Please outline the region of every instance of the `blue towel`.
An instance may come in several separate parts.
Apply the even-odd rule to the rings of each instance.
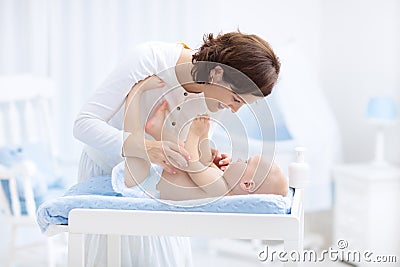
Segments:
[[[111,176],[101,176],[88,179],[73,186],[66,192],[64,196],[52,199],[45,202],[38,208],[37,215],[37,221],[43,233],[51,225],[64,225],[68,224],[68,213],[75,208],[104,209],[129,210],[146,210],[190,212],[242,213],[255,214],[288,214],[290,211],[294,190],[290,189],[288,194],[284,197],[270,194],[264,195],[248,195],[228,196],[217,198],[202,199],[181,201],[168,201],[149,198],[140,198],[124,197],[114,191],[111,184]]]

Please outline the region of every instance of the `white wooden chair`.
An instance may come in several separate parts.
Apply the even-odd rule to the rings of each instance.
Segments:
[[[46,153],[50,153],[51,163],[54,168],[56,168],[54,137],[51,126],[50,115],[51,101],[53,93],[53,84],[50,79],[36,77],[29,75],[12,75],[8,76],[0,76],[0,147],[15,146],[23,146],[29,143],[38,143],[43,144],[43,149],[46,149]],[[0,186],[0,213],[7,225],[11,229],[7,246],[6,266],[11,265],[14,261],[18,259],[18,251],[22,251],[26,252],[37,247],[39,245],[44,245],[47,255],[48,266],[55,266],[56,258],[55,253],[54,239],[42,238],[40,244],[36,242],[28,245],[18,246],[17,235],[22,228],[31,227],[35,231],[40,231],[36,221],[36,206],[31,178],[36,170],[35,165],[31,161],[27,160],[11,166],[0,165],[0,181],[4,182]],[[20,200],[21,194],[25,200],[26,212],[22,212]]]

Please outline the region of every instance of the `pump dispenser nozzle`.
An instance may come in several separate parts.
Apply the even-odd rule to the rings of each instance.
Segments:
[[[307,149],[304,147],[297,147],[295,148],[296,156],[296,162],[299,163],[303,163],[304,161],[304,153]]]

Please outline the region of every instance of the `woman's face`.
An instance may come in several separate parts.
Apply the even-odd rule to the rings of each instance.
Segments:
[[[234,92],[232,85],[223,80],[223,76],[224,70],[219,66],[218,66],[211,70],[210,75],[212,82],[211,84],[205,84],[203,92],[206,99],[206,103],[208,108],[211,112],[216,112],[222,109],[229,108],[232,112],[236,112],[245,104],[250,104],[261,98],[250,94],[242,94],[240,95]]]
[[[208,84],[204,86],[208,87],[204,90],[204,95],[206,99],[207,108],[212,112],[216,112],[223,109],[228,108],[234,113],[238,111],[244,104],[250,104],[261,98],[250,94],[245,94],[239,95],[234,92],[230,84],[223,82],[226,84]]]

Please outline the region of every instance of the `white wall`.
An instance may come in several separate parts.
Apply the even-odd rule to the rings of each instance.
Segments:
[[[27,1],[0,0],[0,73],[25,72],[48,75],[55,79],[58,86],[56,103],[57,135],[59,139],[60,155],[65,159],[78,160],[81,144],[72,138],[72,127],[73,121],[81,106],[111,70],[117,61],[121,59],[129,48],[138,43],[151,40],[159,40],[172,42],[185,41],[193,47],[200,45],[204,34],[211,32],[217,33],[221,31],[226,32],[239,28],[244,32],[257,34],[270,41],[273,47],[281,46],[291,40],[297,40],[305,49],[314,62],[319,62],[320,4],[318,0],[297,1],[293,0],[276,1],[248,0],[217,1],[207,0],[203,1],[157,0],[128,1],[94,0],[81,1],[77,0],[47,0]]]
[[[194,47],[199,46],[203,33],[235,30],[238,26],[242,31],[257,34],[270,41],[273,46],[279,48],[291,40],[296,40],[310,60],[318,68],[323,87],[334,110],[341,127],[345,161],[364,161],[373,158],[374,129],[364,121],[364,110],[368,98],[376,94],[387,94],[395,96],[400,103],[400,78],[398,74],[400,65],[400,3],[396,0],[379,1],[375,0],[301,0],[276,0],[186,1],[172,0],[166,1],[152,0],[148,1],[74,0],[47,0],[27,1],[0,0],[0,73],[21,72],[31,72],[50,75],[58,83],[57,102],[58,136],[63,157],[77,160],[81,146],[72,136],[72,122],[80,107],[129,48],[135,44],[146,40],[185,41]],[[387,158],[400,162],[400,127],[388,130]]]
[[[375,135],[374,129],[365,119],[366,108],[369,97],[380,95],[394,96],[400,104],[400,2],[396,0],[381,1],[377,0],[354,0],[350,1],[342,0],[322,1],[322,15],[321,26],[323,30],[321,36],[321,75],[325,91],[338,119],[343,137],[344,153],[345,162],[366,161],[373,159]],[[400,163],[400,126],[386,130],[386,157],[389,161]]]

